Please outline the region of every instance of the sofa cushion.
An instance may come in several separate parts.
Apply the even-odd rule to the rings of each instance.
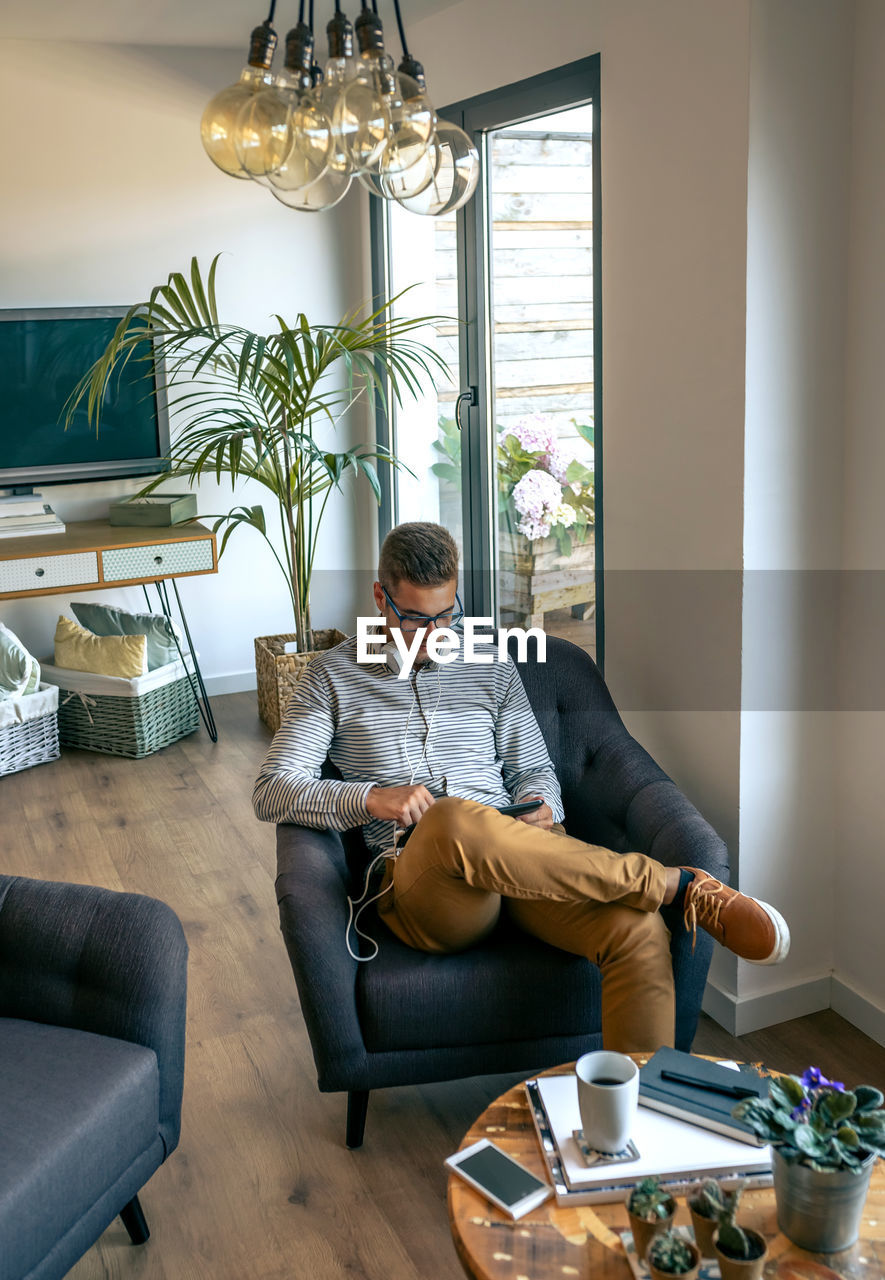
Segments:
[[[358,1013],[366,1047],[371,1052],[428,1048],[430,1027],[434,1030],[433,1045],[441,1048],[582,1035],[597,1029],[599,1004],[599,971],[585,960],[544,944],[504,921],[482,947],[445,955],[424,954],[402,944],[379,920],[366,930],[379,941],[380,951],[375,961],[360,966],[357,982]],[[544,982],[536,981],[540,971]]]
[[[0,1021],[0,1189],[0,1280],[26,1275],[137,1158],[158,1141],[159,1084],[156,1054],[142,1046],[96,1034],[4,1017]]]

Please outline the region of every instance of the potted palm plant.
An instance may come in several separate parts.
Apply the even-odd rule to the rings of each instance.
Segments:
[[[873,1167],[878,1155],[885,1154],[885,1115],[882,1092],[871,1086],[860,1086],[848,1091],[841,1082],[828,1080],[817,1067],[809,1067],[800,1078],[787,1075],[771,1078],[769,1097],[742,1100],[731,1113],[748,1124],[756,1134],[772,1145],[772,1163],[778,1226],[789,1239],[802,1248],[818,1253],[846,1249],[856,1241]]]
[[[257,482],[267,491],[278,516],[281,538],[273,540],[262,505],[238,505],[216,517],[214,531],[223,528],[221,555],[235,529],[248,526],[264,539],[285,581],[294,619],[293,633],[256,639],[259,708],[262,718],[276,730],[293,685],[314,653],[345,638],[338,630],[314,631],[310,620],[310,587],[318,541],[329,498],[348,473],[362,478],[381,501],[376,462],[400,465],[383,447],[359,445],[337,453],[317,438],[323,423],[334,425],[368,392],[401,399],[403,391],[417,393],[423,380],[447,368],[436,352],[413,337],[429,318],[398,319],[393,314],[394,298],[366,316],[354,311],[336,325],[314,325],[301,313],[291,326],[279,315],[275,331],[265,334],[219,321],[215,284],[218,255],[204,278],[196,258],[192,259],[189,280],[178,271],[152,290],[147,301],[134,305],[121,320],[105,351],[74,389],[66,406],[65,426],[85,398],[89,420],[99,429],[103,395],[116,370],[129,359],[144,360],[148,373],[162,369],[174,426],[167,470],[143,487],[142,496],[169,480],[183,479],[192,488],[204,477]]]

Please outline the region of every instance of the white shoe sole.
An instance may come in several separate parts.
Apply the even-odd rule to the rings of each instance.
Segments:
[[[752,963],[767,965],[780,963],[788,955],[790,948],[790,933],[789,928],[785,920],[776,909],[766,902],[754,898],[753,900],[762,908],[771,920],[775,930],[775,941],[773,949],[769,956],[765,959],[748,961]]]

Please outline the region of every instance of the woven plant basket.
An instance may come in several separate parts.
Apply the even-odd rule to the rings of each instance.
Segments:
[[[285,644],[296,640],[294,633],[254,638],[259,716],[275,732],[279,729],[283,715],[294,688],[310,661],[319,653],[342,643],[348,637],[337,628],[314,630],[313,635],[316,649],[305,653],[284,653]]]

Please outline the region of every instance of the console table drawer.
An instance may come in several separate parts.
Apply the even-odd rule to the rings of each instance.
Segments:
[[[212,571],[214,567],[213,548],[212,540],[208,538],[110,549],[101,552],[103,577],[106,582],[150,578],[159,578],[181,574]]]
[[[69,554],[38,556],[0,561],[0,593],[38,591],[67,586],[79,586],[99,582],[97,556],[95,551]]]

